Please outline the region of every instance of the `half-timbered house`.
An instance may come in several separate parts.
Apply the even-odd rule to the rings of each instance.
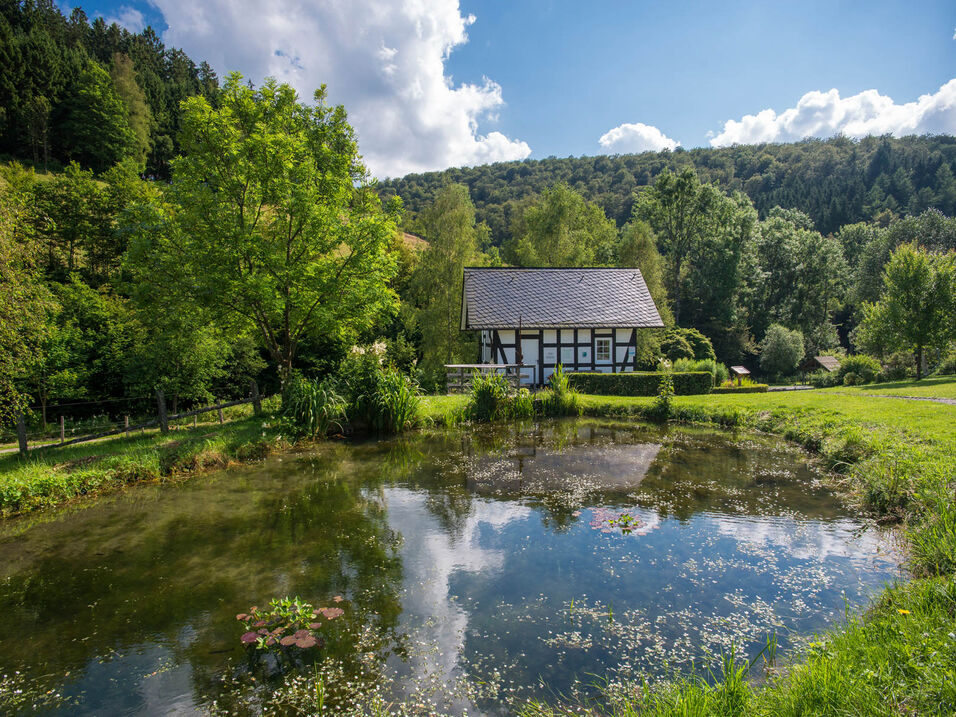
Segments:
[[[505,365],[522,364],[522,384],[544,384],[559,363],[568,371],[626,372],[636,370],[637,332],[664,326],[639,269],[634,268],[465,268],[460,329],[480,332],[480,363]]]

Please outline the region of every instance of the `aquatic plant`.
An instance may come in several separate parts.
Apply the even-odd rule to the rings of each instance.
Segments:
[[[414,380],[393,367],[382,363],[378,353],[372,350],[361,353],[354,352],[341,364],[340,373],[347,388],[349,405],[346,413],[352,421],[362,423],[374,431],[382,433],[398,433],[411,427],[417,422],[421,404],[421,389]]]
[[[283,653],[294,647],[301,650],[324,647],[324,641],[317,632],[329,622],[343,615],[344,609],[337,607],[316,607],[297,598],[286,597],[272,600],[266,608],[252,607],[248,613],[238,613],[235,618],[242,623],[246,629],[240,638],[241,643],[255,650],[277,653]],[[341,603],[342,598],[338,596],[334,600]]]

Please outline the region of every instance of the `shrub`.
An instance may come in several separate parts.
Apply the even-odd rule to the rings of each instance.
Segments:
[[[295,434],[311,438],[327,435],[332,429],[341,430],[341,420],[345,417],[346,401],[339,393],[337,382],[330,377],[316,382],[295,373],[285,384],[283,392],[283,416],[287,421]]]
[[[571,387],[568,375],[564,371],[562,366],[558,365],[549,378],[549,387],[542,400],[542,405],[545,415],[552,416],[561,416],[580,415],[581,409],[578,392]]]
[[[680,335],[689,345],[693,352],[693,358],[697,360],[711,360],[716,361],[716,355],[711,340],[698,330],[691,328],[676,328],[672,330]]]
[[[841,382],[838,371],[831,372],[822,369],[811,373],[806,377],[809,384],[817,388],[826,388],[836,386]]]
[[[497,373],[485,373],[476,371],[473,375],[469,411],[473,419],[481,421],[497,420],[508,416],[510,407],[509,385],[504,376]]]
[[[670,331],[665,336],[661,343],[661,349],[664,355],[672,362],[682,359],[695,359],[693,349],[688,341],[679,333],[675,331]]]
[[[343,362],[340,372],[348,389],[348,414],[351,420],[363,423],[375,431],[392,433],[401,431],[414,425],[419,412],[421,391],[413,380],[392,367],[384,367],[378,351],[367,350],[363,352],[354,352]]]
[[[876,382],[882,367],[875,358],[862,354],[856,354],[845,358],[841,363],[840,367],[836,373],[838,382],[844,385],[856,385]],[[848,383],[847,375],[851,375]]]
[[[936,373],[940,375],[952,375],[956,374],[956,350],[952,350],[946,357],[945,356],[937,368]]]
[[[680,359],[674,362],[673,367],[673,372],[695,372],[706,371],[712,374],[713,380],[713,385],[717,386],[721,384],[729,378],[729,372],[726,366],[717,362],[713,359],[702,359],[696,360],[684,359]]]
[[[373,400],[373,408],[370,425],[379,432],[392,433],[401,432],[414,426],[419,414],[421,392],[415,382],[408,376],[393,368],[387,368],[381,371]]]
[[[661,375],[657,396],[655,400],[654,405],[648,415],[657,420],[665,421],[669,419],[673,412],[673,399],[675,392],[674,388],[673,373],[666,372]]]
[[[769,327],[761,344],[760,364],[763,371],[772,376],[788,376],[793,374],[804,354],[804,342],[802,332],[795,330],[790,330],[778,324],[774,324]]]
[[[575,373],[568,376],[570,386],[582,393],[602,395],[643,396],[657,396],[664,373],[658,372],[629,372],[615,374],[599,373]],[[675,372],[669,374],[673,381],[675,395],[692,395],[709,393],[712,389],[713,377],[709,372]]]
[[[511,413],[512,417],[518,419],[529,418],[533,418],[535,414],[535,403],[534,398],[528,389],[522,387],[513,398],[511,405]]]

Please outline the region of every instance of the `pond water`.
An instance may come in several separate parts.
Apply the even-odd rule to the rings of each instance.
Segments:
[[[890,536],[862,524],[829,492],[806,454],[776,439],[754,435],[581,419],[422,433],[379,442],[331,442],[314,450],[171,485],[138,487],[73,512],[8,523],[0,535],[0,673],[38,692],[54,689],[60,697],[51,710],[80,714],[153,714],[262,710],[261,689],[286,686],[285,708],[301,696],[288,676],[269,674],[267,663],[251,671],[235,615],[287,594],[324,606],[340,595],[345,616],[329,626],[319,665],[305,672],[322,676],[328,706],[380,699],[445,713],[509,714],[520,699],[593,694],[598,681],[690,670],[732,649],[755,656],[773,633],[783,653],[836,622],[899,575],[899,558]]]

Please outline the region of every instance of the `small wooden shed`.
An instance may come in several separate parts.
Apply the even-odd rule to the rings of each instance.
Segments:
[[[840,360],[832,356],[815,356],[808,359],[801,364],[799,369],[802,373],[806,373],[820,370],[824,370],[828,372],[834,372],[838,370],[840,366]]]

